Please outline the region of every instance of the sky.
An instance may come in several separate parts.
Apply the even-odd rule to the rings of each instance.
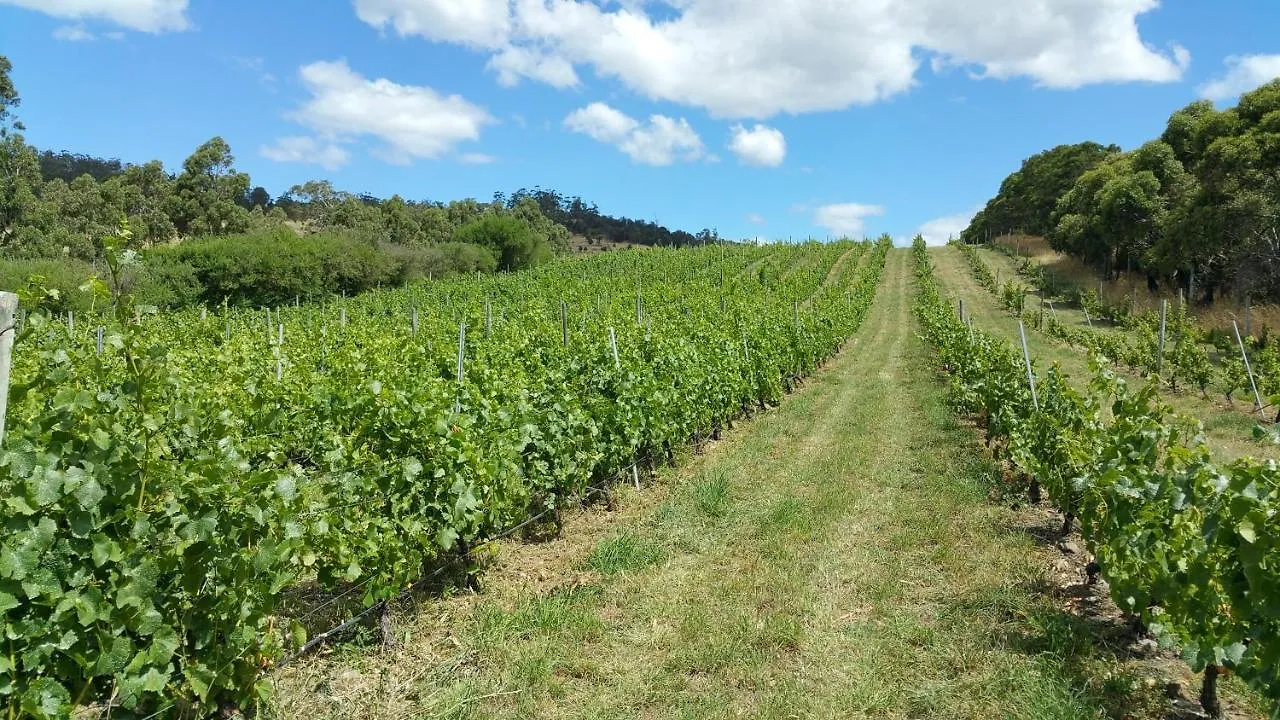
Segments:
[[[11,59],[28,141],[39,147],[142,162],[158,158],[173,170],[201,143],[216,135],[230,142],[238,167],[276,196],[309,179],[327,179],[348,192],[444,201],[538,186],[596,203],[604,213],[648,220],[692,232],[711,227],[727,238],[797,239],[890,234],[902,240],[920,232],[934,244],[959,231],[1025,157],[1058,144],[1091,140],[1132,148],[1159,135],[1170,113],[1201,97],[1229,106],[1243,92],[1280,75],[1280,2],[1269,0],[772,0],[0,0],[0,51]]]

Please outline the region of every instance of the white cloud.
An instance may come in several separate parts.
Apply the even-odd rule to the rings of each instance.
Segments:
[[[766,221],[764,217],[759,213],[751,212],[745,216],[748,222],[755,225],[763,225]]]
[[[699,136],[685,119],[675,119],[660,115],[653,115],[643,124],[604,103],[594,102],[569,114],[563,122],[566,128],[586,135],[600,142],[615,145],[636,163],[659,166],[670,165],[677,161],[694,161],[704,156],[704,146]]]
[[[508,47],[488,61],[486,68],[498,72],[498,83],[508,88],[517,85],[522,77],[537,80],[560,89],[577,86],[579,80],[572,64],[560,57],[521,47]]]
[[[933,246],[943,245],[952,237],[958,238],[960,234],[969,224],[978,209],[941,217],[930,220],[924,223],[916,231],[925,238],[926,244]]]
[[[0,0],[0,5],[11,5],[41,12],[55,17],[79,21],[84,20],[105,20],[129,29],[152,33],[187,30],[192,26],[186,16],[188,0]]]
[[[1051,88],[1073,88],[1092,83],[1138,81],[1168,82],[1180,79],[1190,59],[1186,49],[1173,45],[1163,52],[1148,45],[1138,32],[1137,16],[1156,10],[1159,0],[977,0],[968,4],[946,0],[846,0],[785,0],[764,4],[748,0],[683,0],[602,2],[595,0],[354,0],[359,18],[378,28],[392,27],[400,34],[463,45],[492,55],[490,66],[507,85],[519,75],[561,87],[574,84],[577,66],[590,68],[598,76],[615,79],[648,98],[707,108],[714,116],[744,118],[840,109],[880,101],[911,89],[921,64],[964,68],[977,77],[1003,78],[1024,77]]]
[[[1226,58],[1227,72],[1221,77],[1200,86],[1198,91],[1202,97],[1216,102],[1233,99],[1243,93],[1248,92],[1280,76],[1280,54],[1266,55],[1234,56]]]
[[[784,161],[787,149],[785,137],[781,131],[758,123],[750,131],[740,124],[733,127],[729,149],[745,164],[763,167],[777,167]]]
[[[277,162],[315,164],[334,171],[349,161],[348,151],[332,143],[322,143],[311,137],[294,136],[281,138],[274,144],[261,146],[258,151],[263,157]]]
[[[58,40],[70,42],[74,42],[91,41],[95,39],[94,35],[86,30],[83,26],[60,26],[53,31],[53,37]]]
[[[434,159],[446,154],[461,142],[478,139],[483,125],[497,122],[486,110],[457,95],[444,96],[429,87],[402,85],[387,79],[370,80],[351,70],[344,61],[314,63],[300,68],[301,79],[313,97],[289,117],[311,129],[327,142],[343,144],[355,142],[360,137],[369,136],[382,141],[384,145],[374,150],[374,155],[388,162],[407,164],[416,159]]]
[[[354,0],[358,19],[381,30],[390,24],[400,36],[419,35],[432,40],[457,43],[483,49],[495,50],[505,46],[510,32],[511,20],[508,0]]]
[[[472,165],[476,165],[491,164],[496,162],[497,158],[491,155],[480,153],[463,153],[458,159],[460,163]]]
[[[865,221],[867,217],[884,215],[885,210],[882,206],[857,203],[824,204],[816,209],[813,222],[835,234],[849,236],[857,236],[862,234],[865,227]]]

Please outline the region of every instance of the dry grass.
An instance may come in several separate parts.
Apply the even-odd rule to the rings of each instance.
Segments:
[[[1104,281],[1095,268],[1073,257],[1053,250],[1045,239],[1039,236],[1009,235],[994,239],[995,244],[1015,251],[1019,256],[1029,258],[1083,288],[1102,289],[1101,294],[1108,304],[1123,305],[1130,303],[1136,311],[1158,310],[1162,300],[1176,302],[1178,297],[1176,288],[1172,292],[1152,293],[1148,290],[1145,274],[1134,272],[1122,272],[1117,280]],[[1227,294],[1219,296],[1213,306],[1198,306],[1192,310],[1202,326],[1230,331],[1235,320],[1244,332],[1245,316],[1244,298]],[[1280,305],[1264,305],[1251,305],[1248,313],[1251,334],[1259,335],[1280,329]]]

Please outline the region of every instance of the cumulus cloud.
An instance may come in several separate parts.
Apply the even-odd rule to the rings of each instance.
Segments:
[[[786,155],[786,141],[782,131],[757,123],[750,131],[740,124],[733,127],[729,148],[744,164],[763,167],[776,167],[782,164]]]
[[[653,114],[645,124],[601,102],[594,102],[569,114],[564,121],[565,127],[572,131],[584,134],[600,142],[614,145],[637,163],[658,166],[670,165],[677,161],[694,161],[704,156],[704,146],[699,136],[684,118],[676,119]]]
[[[191,26],[186,14],[189,0],[0,0],[0,5],[9,5],[38,11],[54,17],[78,21],[87,20],[103,20],[134,30],[152,33],[187,30]]]
[[[512,23],[508,0],[355,0],[355,7],[358,18],[371,26],[383,29],[390,25],[400,36],[418,35],[433,40],[457,43],[481,49],[495,50],[506,46]]]
[[[332,143],[322,143],[311,137],[299,136],[279,138],[273,145],[264,145],[259,148],[259,155],[276,162],[291,163],[315,164],[334,171],[349,161],[348,151]]]
[[[53,37],[58,40],[69,42],[76,42],[91,41],[95,39],[94,35],[86,30],[83,26],[60,26],[53,31]]]
[[[840,203],[823,205],[817,208],[813,220],[815,224],[828,230],[834,234],[850,236],[857,236],[863,233],[867,217],[884,215],[885,210],[882,206],[858,203]]]
[[[1280,77],[1280,54],[1260,55],[1234,56],[1226,58],[1227,71],[1223,76],[1202,85],[1197,89],[1202,97],[1217,102],[1234,99],[1241,94],[1249,91]]]
[[[416,159],[436,159],[449,152],[459,143],[479,139],[481,128],[496,121],[486,110],[457,95],[444,96],[429,87],[404,85],[383,78],[370,80],[350,69],[345,61],[313,63],[300,68],[300,76],[311,97],[304,105],[289,115],[291,119],[310,129],[327,142],[338,145],[349,144],[366,137],[381,141],[382,145],[374,150],[375,155],[388,162],[406,164]]]
[[[577,66],[589,68],[598,76],[614,78],[648,98],[702,107],[717,117],[764,118],[777,114],[833,110],[880,101],[911,89],[922,61],[938,67],[961,67],[978,77],[1003,78],[1026,77],[1045,87],[1072,88],[1094,83],[1137,81],[1169,82],[1180,79],[1190,59],[1186,50],[1174,44],[1162,52],[1143,41],[1136,18],[1157,8],[1159,0],[979,0],[967,4],[946,0],[848,0],[784,0],[763,4],[748,0],[667,0],[663,2],[576,0],[354,0],[358,17],[376,27],[465,46],[492,55],[490,67],[506,85],[521,76],[560,87],[575,84]]]
[[[486,68],[498,73],[498,83],[506,87],[512,87],[518,84],[521,78],[528,78],[545,83],[559,89],[576,86],[580,81],[572,64],[563,58],[522,47],[508,47],[488,61]]]
[[[978,209],[966,212],[958,213],[933,219],[923,223],[916,231],[925,238],[926,244],[933,246],[944,244],[953,237],[958,238],[960,234],[969,224]]]

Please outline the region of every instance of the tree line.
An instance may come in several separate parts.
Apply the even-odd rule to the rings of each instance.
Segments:
[[[276,198],[237,168],[230,145],[217,136],[199,146],[173,173],[159,161],[135,164],[63,151],[41,150],[26,143],[16,111],[22,101],[10,78],[11,62],[0,55],[0,281],[8,289],[37,274],[68,297],[102,261],[102,239],[115,234],[126,221],[131,243],[142,259],[130,282],[146,301],[159,305],[224,302],[258,304],[296,296],[309,297],[462,272],[514,270],[535,265],[570,249],[571,233],[641,244],[684,245],[710,239],[710,230],[696,236],[652,224],[602,215],[595,206],[540,189],[495,196],[490,203],[469,199],[444,203],[343,192],[324,179],[301,183]]]
[[[1241,96],[1236,106],[1219,111],[1209,100],[1196,101],[1170,115],[1162,135],[1129,152],[1091,142],[1059,146],[1030,157],[1002,182],[999,193],[975,216],[960,238],[976,244],[1011,230],[1046,236],[1053,248],[1092,264],[1109,277],[1126,270],[1146,273],[1151,290],[1177,286],[1195,294],[1194,300],[1208,304],[1221,292],[1280,300],[1280,83],[1278,79]]]

